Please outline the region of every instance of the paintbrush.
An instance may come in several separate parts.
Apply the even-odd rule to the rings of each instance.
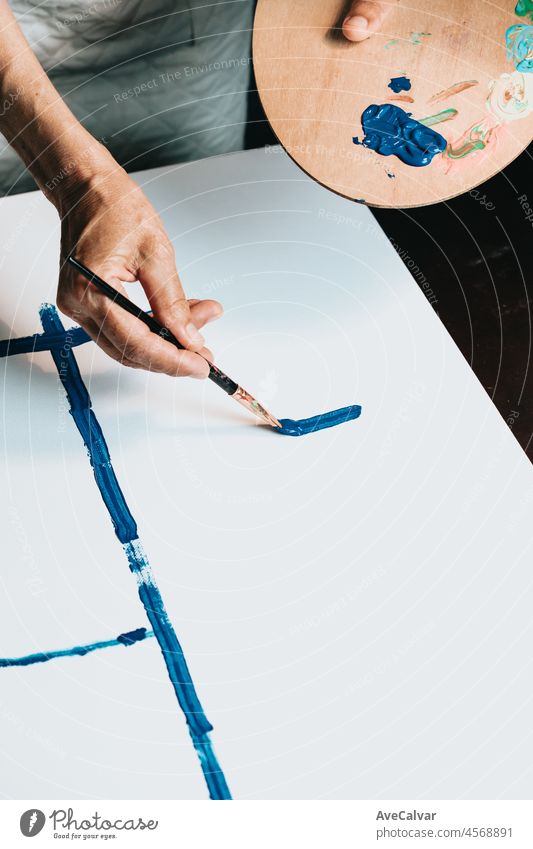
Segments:
[[[185,346],[180,343],[170,330],[159,323],[154,317],[137,306],[113,287],[97,276],[73,256],[69,256],[67,260],[78,272],[101,291],[104,295],[148,326],[151,331],[180,349],[185,350]],[[220,370],[217,366],[206,360],[210,366],[209,378],[230,396],[237,401],[257,417],[272,427],[281,428],[281,423],[273,416],[248,392]]]

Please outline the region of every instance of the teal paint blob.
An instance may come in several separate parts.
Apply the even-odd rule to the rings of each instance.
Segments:
[[[533,26],[524,24],[518,24],[510,27],[506,30],[506,36],[507,58],[514,63],[517,70],[523,73],[533,72]]]
[[[354,144],[360,144],[385,156],[394,155],[407,165],[418,167],[425,166],[431,163],[434,156],[444,151],[447,145],[446,139],[434,130],[413,119],[411,114],[393,104],[372,104],[366,108],[361,117],[361,121],[365,137],[361,142],[356,136],[353,140]]]
[[[400,76],[395,78],[391,78],[390,82],[388,86],[393,92],[398,93],[402,91],[409,91],[411,88],[411,81],[405,76]]]
[[[533,21],[533,0],[518,0],[515,10],[515,15],[523,17],[528,17]]]

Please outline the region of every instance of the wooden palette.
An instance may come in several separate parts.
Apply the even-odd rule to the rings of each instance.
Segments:
[[[408,0],[394,4],[381,32],[358,44],[345,39],[340,28],[347,5],[343,0],[259,0],[254,24],[254,62],[259,93],[265,110],[280,143],[306,173],[338,194],[381,207],[413,207],[447,199],[471,189],[491,177],[522,152],[533,136],[533,113],[528,114],[526,95],[520,118],[491,120],[487,100],[492,80],[516,72],[515,63],[506,57],[505,30],[515,24],[531,24],[527,18],[515,16],[515,0],[481,0],[477,4],[461,0]],[[362,139],[361,114],[371,104],[393,103],[421,120],[445,110],[458,110],[453,118],[432,127],[445,138],[456,156],[464,141],[478,136],[468,131],[482,122],[496,125],[485,148],[451,159],[448,152],[438,154],[428,166],[414,167],[403,163],[396,156],[383,156],[361,145],[354,145],[353,136]],[[391,79],[405,74],[411,81],[411,91],[399,93],[414,98],[412,102],[395,100],[396,95],[387,87]],[[476,81],[475,85],[436,100],[436,95],[463,81]],[[533,73],[521,75],[521,84],[528,83],[529,110],[533,107]],[[498,81],[499,91],[510,83]]]

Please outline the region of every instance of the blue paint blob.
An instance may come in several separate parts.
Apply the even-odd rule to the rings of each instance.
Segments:
[[[353,140],[354,144],[361,144],[384,156],[395,155],[406,164],[417,167],[429,165],[435,155],[445,150],[447,143],[445,138],[435,131],[412,118],[410,113],[393,104],[373,104],[366,108],[361,117],[362,126],[365,136],[362,142],[355,136]]]
[[[0,658],[0,667],[25,666],[46,662],[50,660],[62,657],[83,656],[95,651],[120,645],[127,646],[132,645],[137,642],[153,637],[155,633],[144,628],[139,628],[132,632],[119,635],[116,639],[101,641],[81,646],[77,646],[67,649],[36,653],[16,658]]]
[[[212,729],[199,700],[178,639],[168,615],[137,533],[137,526],[123,495],[114,471],[104,435],[92,409],[90,397],[84,384],[66,331],[54,306],[42,305],[40,313],[44,336],[27,337],[23,340],[9,340],[0,350],[3,356],[37,349],[36,344],[42,345],[39,350],[50,350],[69,403],[71,414],[85,444],[97,485],[114,527],[116,535],[122,544],[131,570],[136,577],[139,595],[159,645],[179,704],[184,714],[194,747],[198,755],[210,796],[214,800],[231,799],[230,792],[207,733]],[[134,641],[131,632],[121,637]]]
[[[279,419],[282,427],[274,429],[276,433],[289,436],[300,436],[328,428],[333,427],[358,418],[361,413],[361,408],[358,404],[343,408],[305,419],[298,420],[286,419]]]
[[[117,642],[118,642],[126,646],[128,646],[140,641],[144,640],[147,636],[149,634],[153,636],[153,632],[149,632],[144,628],[139,628],[139,629],[121,634],[117,638]]]
[[[388,86],[393,92],[398,93],[402,91],[409,91],[411,88],[411,81],[405,76],[400,76],[395,78],[391,78],[390,82]]]

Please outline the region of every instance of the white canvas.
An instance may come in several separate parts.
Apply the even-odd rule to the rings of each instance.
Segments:
[[[211,738],[235,798],[529,798],[531,783],[531,535],[527,520],[533,500],[533,478],[530,463],[367,208],[342,200],[313,183],[278,150],[238,154],[136,175],[168,226],[188,296],[220,298],[226,315],[206,331],[220,367],[256,395],[277,417],[304,417],[356,402],[364,408],[358,421],[295,440],[260,426],[212,384],[120,369],[91,343],[75,350],[118,475],[214,732]],[[50,354],[41,353],[2,360],[4,438],[1,510],[4,517],[0,657],[11,657],[105,640],[147,624],[135,584],[98,492],[80,435],[69,415]],[[206,798],[205,784],[156,641],[26,667],[0,669],[0,794],[5,798]],[[39,332],[38,305],[55,297],[59,230],[52,207],[37,193],[1,200],[3,338]]]

